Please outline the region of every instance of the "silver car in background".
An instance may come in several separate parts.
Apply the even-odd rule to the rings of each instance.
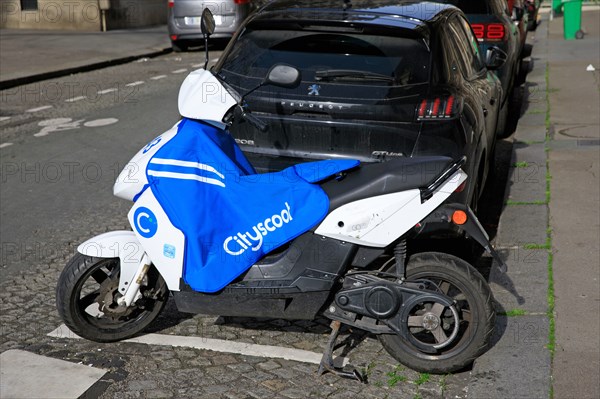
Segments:
[[[200,26],[200,19],[204,8],[209,8],[214,15],[216,26],[215,33],[210,37],[216,39],[224,39],[229,40],[243,21],[261,2],[250,0],[168,0],[168,28],[169,34],[172,44],[173,50],[177,52],[185,51],[191,46],[204,44],[203,38]]]

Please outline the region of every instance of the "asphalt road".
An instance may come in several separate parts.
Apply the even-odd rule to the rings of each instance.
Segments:
[[[182,55],[170,55],[54,80],[36,83],[0,92],[4,120],[0,121],[1,169],[1,200],[2,275],[10,274],[32,265],[31,258],[40,260],[64,247],[65,243],[117,226],[125,228],[127,208],[131,205],[112,196],[112,186],[119,172],[139,149],[178,121],[177,96],[179,87],[188,72],[201,66],[202,53],[189,53]]]

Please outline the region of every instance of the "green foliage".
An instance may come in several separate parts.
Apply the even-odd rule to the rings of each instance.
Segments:
[[[542,244],[535,244],[531,243],[529,244],[525,244],[523,247],[524,249],[531,250],[545,249],[547,250],[551,249],[548,243]]]
[[[430,379],[430,374],[426,373],[420,373],[418,379],[413,382],[418,386],[419,386],[429,381]]]
[[[516,201],[508,200],[507,202],[506,200],[506,205],[511,205],[509,206],[518,205],[547,205],[547,201],[546,200],[532,201],[529,202],[525,201]]]
[[[527,315],[527,311],[526,311],[522,309],[514,308],[516,309],[507,310],[509,311],[499,313],[499,315],[510,317],[522,316]]]
[[[405,382],[407,381],[407,377],[402,374],[398,374],[404,370],[405,369],[401,365],[397,365],[394,369],[394,370],[389,372],[386,374],[389,378],[388,379],[387,384],[390,388],[395,386],[400,382]]]

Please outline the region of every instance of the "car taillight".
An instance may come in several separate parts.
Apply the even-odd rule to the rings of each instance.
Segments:
[[[504,24],[500,23],[488,23],[484,24],[470,24],[478,40],[497,41],[501,41],[505,39],[505,28]]]
[[[417,121],[447,119],[456,116],[456,100],[454,96],[450,96],[448,97],[439,97],[432,99],[424,99],[417,108]]]
[[[250,3],[251,0],[234,0],[234,3],[238,5],[241,5]]]
[[[460,193],[463,192],[466,187],[466,180],[458,186],[455,190],[454,192],[456,193]]]
[[[168,0],[168,7],[170,8],[174,7],[174,0]]]

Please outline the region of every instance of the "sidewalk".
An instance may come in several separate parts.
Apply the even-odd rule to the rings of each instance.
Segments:
[[[552,235],[556,328],[556,345],[553,366],[554,398],[600,398],[600,254],[598,244],[600,240],[600,71],[600,11],[583,12],[582,27],[586,34],[584,40],[562,41],[562,17],[557,17],[550,23],[548,52],[549,74],[550,136],[549,167],[552,178],[551,182],[550,223]],[[585,71],[590,63],[597,71]]]
[[[137,58],[153,56],[170,51],[171,47],[166,26],[160,26],[151,28],[100,32],[47,31],[31,30],[0,30],[0,90],[18,85],[103,67],[114,64],[128,62]]]
[[[587,36],[582,40],[565,41],[562,36],[563,17],[559,15],[549,22],[549,13],[542,14],[542,23],[528,40],[533,46],[531,60],[533,68],[526,78],[524,105],[513,140],[513,152],[506,190],[507,196],[501,216],[495,245],[504,255],[509,267],[508,273],[503,275],[492,269],[490,284],[500,308],[495,343],[492,349],[475,361],[468,389],[468,398],[600,398],[600,272],[599,236],[600,86],[600,11],[596,8],[584,11],[582,24]],[[585,71],[590,63],[597,69],[594,73]]]

